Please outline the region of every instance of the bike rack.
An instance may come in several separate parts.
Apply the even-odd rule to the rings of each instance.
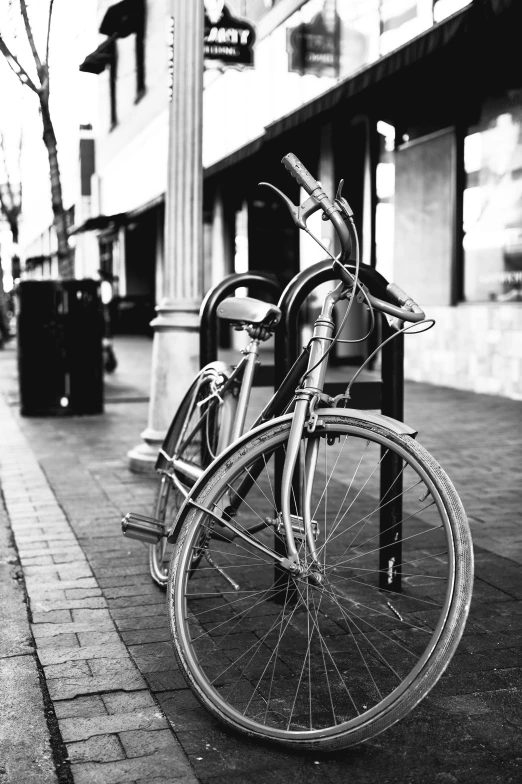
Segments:
[[[265,289],[279,297],[281,293],[281,287],[275,278],[267,273],[256,271],[241,273],[232,273],[227,276],[209,291],[202,302],[200,310],[200,369],[218,358],[218,347],[219,339],[217,309],[220,302],[236,290],[243,287],[254,286]],[[254,386],[271,386],[274,382],[274,367],[262,366],[256,374],[254,381]]]
[[[282,319],[275,332],[275,367],[262,367],[254,382],[256,386],[273,385],[277,390],[300,353],[299,312],[307,297],[317,285],[337,279],[330,259],[316,263],[300,273],[283,291],[278,304],[282,311]],[[381,499],[392,484],[395,498],[380,509],[380,541],[379,586],[382,590],[397,592],[401,590],[402,530],[401,526],[402,512],[402,478],[399,458],[383,450],[380,475]],[[376,410],[399,421],[403,420],[404,399],[403,395],[404,377],[403,369],[404,355],[403,334],[398,334],[383,347],[381,354],[381,380],[373,382],[356,381],[351,391],[351,400],[355,408]],[[266,289],[279,296],[281,291],[279,283],[265,272],[252,271],[243,273],[231,273],[207,293],[200,310],[200,368],[217,359],[218,347],[217,308],[220,302],[240,287],[255,286]],[[345,392],[347,383],[325,384],[325,392],[332,396]],[[392,332],[384,316],[382,322],[382,340],[386,339]],[[276,478],[279,483],[282,475],[282,466],[276,472]]]
[[[316,263],[305,270],[286,287],[278,304],[284,314],[275,334],[275,371],[274,386],[278,388],[300,353],[299,312],[307,297],[316,286],[339,278],[332,268],[331,259]],[[383,449],[380,475],[381,499],[389,487],[393,486],[395,498],[380,509],[380,540],[379,587],[385,591],[401,591],[400,567],[402,556],[402,499],[400,495],[402,484],[400,461],[396,455],[385,454]],[[354,409],[379,409],[381,413],[401,421],[404,415],[404,399],[403,395],[404,381],[404,347],[403,334],[398,334],[382,348],[381,380],[373,382],[356,381],[350,392]],[[325,384],[325,392],[333,397],[346,391],[347,383]],[[383,315],[382,322],[382,339],[384,340],[393,333]],[[276,479],[280,481],[282,467],[276,471]]]

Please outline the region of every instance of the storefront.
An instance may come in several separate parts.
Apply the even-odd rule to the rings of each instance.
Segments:
[[[522,399],[522,70],[519,63],[519,35],[522,19],[521,4],[512,0],[483,0],[471,3],[431,2],[358,3],[313,1],[304,4],[265,36],[262,18],[258,28],[264,36],[256,50],[260,72],[269,47],[273,86],[279,81],[281,88],[270,94],[282,101],[290,90],[294,104],[285,114],[275,101],[263,100],[263,73],[228,73],[214,78],[223,104],[235,119],[225,80],[235,86],[236,102],[243,112],[250,107],[247,93],[256,87],[259,107],[249,115],[245,143],[219,157],[218,144],[233,146],[237,133],[216,135],[206,146],[206,210],[212,246],[223,272],[246,267],[278,271],[283,281],[321,255],[296,236],[293,226],[269,191],[254,186],[262,179],[274,183],[296,201],[299,195],[278,160],[293,150],[330,190],[342,176],[345,180],[345,193],[356,214],[362,238],[363,259],[413,293],[438,323],[426,336],[406,340],[406,376],[411,378]],[[331,24],[331,50],[321,49],[319,24]],[[217,87],[209,82],[204,101],[217,112]],[[316,96],[302,105],[302,96],[315,90]],[[326,223],[320,229],[326,242],[331,241]],[[267,107],[281,116],[266,120]],[[293,50],[304,41],[309,43],[299,55]],[[284,77],[277,73],[276,63],[287,69]],[[457,6],[464,6],[449,17],[440,19]]]

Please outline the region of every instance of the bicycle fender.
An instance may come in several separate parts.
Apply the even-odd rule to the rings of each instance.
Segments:
[[[398,420],[376,412],[367,411],[363,411],[359,409],[341,408],[323,408],[314,410],[320,423],[321,416],[329,415],[338,416],[342,414],[352,419],[369,422],[377,426],[384,427],[399,435],[409,435],[413,437],[419,432],[408,425]]]
[[[220,360],[216,360],[207,364],[199,371],[194,379],[193,383],[210,370],[223,375],[227,380],[233,372],[233,367]],[[170,454],[170,446],[173,431],[176,425],[176,413],[172,420],[166,435],[160,448],[168,454]],[[156,471],[166,470],[168,464],[166,459],[159,451],[155,466]]]

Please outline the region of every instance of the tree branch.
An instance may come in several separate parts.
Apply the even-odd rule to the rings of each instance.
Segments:
[[[49,47],[50,43],[51,23],[53,8],[54,0],[50,0],[48,22],[47,31],[46,46],[45,63],[48,69],[49,61]]]
[[[7,158],[3,133],[0,130],[0,151],[1,149],[5,175],[5,183],[10,202],[10,210],[14,212],[18,209],[18,205],[16,202],[14,194],[10,175],[7,163]],[[3,202],[2,207],[5,213],[5,205]],[[1,182],[0,184],[0,190],[1,188]]]
[[[28,16],[26,0],[20,0],[20,6],[27,38],[31,49],[36,66],[39,79],[43,83],[42,72],[42,64],[36,47],[30,22]]]
[[[25,70],[21,65],[16,57],[12,53],[0,34],[0,51],[4,56],[9,66],[19,79],[21,83],[29,87],[34,92],[39,96],[40,90],[35,85]]]

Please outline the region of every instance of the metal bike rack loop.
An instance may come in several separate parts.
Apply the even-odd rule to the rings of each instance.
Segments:
[[[231,273],[210,290],[205,297],[200,308],[200,367],[202,368],[208,363],[216,360],[218,356],[218,347],[219,339],[217,309],[220,302],[239,288],[253,286],[266,289],[277,297],[281,295],[281,287],[274,277],[266,273],[258,271],[251,271],[243,273]],[[259,373],[255,382],[256,387],[266,385],[265,377],[273,372],[273,368],[265,368],[263,373]]]
[[[380,508],[380,540],[379,587],[383,590],[396,592],[401,590],[402,530],[401,526],[402,514],[402,478],[400,460],[395,454],[388,453],[383,448],[381,452],[380,491],[382,499],[389,488],[393,486],[393,499]],[[300,352],[299,310],[314,288],[321,284],[338,278],[333,269],[331,259],[314,264],[294,278],[284,291],[278,304],[282,311],[283,316],[275,334],[275,389],[279,386]],[[383,347],[381,354],[381,380],[373,382],[356,381],[351,390],[351,399],[354,407],[362,409],[380,409],[381,413],[401,421],[404,415],[404,347],[403,334],[398,334]],[[347,390],[347,382],[340,384],[325,384],[325,392],[333,397]],[[388,337],[393,333],[383,315],[382,320],[382,340]],[[276,468],[276,482],[281,483],[282,465]],[[275,492],[281,492],[278,486]]]
[[[267,386],[269,377],[273,372],[274,389],[278,389],[300,352],[299,312],[307,297],[317,285],[337,279],[330,259],[317,263],[302,272],[291,281],[281,295],[278,303],[283,315],[275,333],[275,368],[262,367],[256,377],[255,386]],[[396,592],[401,590],[401,559],[402,479],[400,461],[397,456],[382,450],[380,479],[382,499],[390,486],[394,488],[394,498],[380,509],[380,541],[379,586],[382,590]],[[403,371],[404,353],[403,334],[397,334],[394,339],[384,346],[381,353],[381,380],[372,382],[356,381],[351,391],[353,406],[360,409],[375,409],[402,422],[404,403],[404,375]],[[238,288],[256,286],[279,296],[282,289],[275,279],[263,272],[252,271],[243,273],[231,273],[207,293],[200,310],[200,367],[217,359],[218,349],[217,307],[219,303]],[[346,390],[347,382],[325,385],[326,394],[334,396]],[[381,324],[383,341],[392,333],[384,316]],[[276,465],[276,493],[280,493],[282,466]]]

